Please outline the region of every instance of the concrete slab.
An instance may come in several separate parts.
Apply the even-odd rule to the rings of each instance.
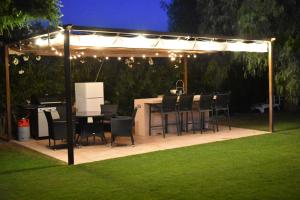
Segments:
[[[162,135],[144,136],[135,136],[135,141],[136,145],[116,146],[111,147],[110,144],[106,145],[101,145],[99,140],[97,140],[95,145],[91,137],[89,143],[91,144],[87,146],[75,147],[74,150],[75,164],[79,164],[103,160],[116,158],[133,155],[163,150],[183,147],[214,142],[234,139],[258,135],[266,134],[270,132],[238,128],[233,127],[230,132],[227,127],[221,127],[219,132],[207,131],[200,135],[200,132],[192,133],[183,133],[183,136],[178,136],[174,133],[167,134],[165,140]],[[67,149],[53,150],[48,147],[48,140],[38,140],[30,139],[30,140],[21,142],[19,141],[13,141],[16,143],[23,146],[62,161],[67,162]],[[130,139],[128,138],[118,138],[116,143],[131,144]],[[110,138],[109,133],[106,133],[107,138]]]

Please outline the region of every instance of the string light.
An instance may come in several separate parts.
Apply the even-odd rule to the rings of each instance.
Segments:
[[[105,57],[106,60],[109,60],[109,57]]]
[[[41,56],[37,56],[36,59],[38,61],[42,60],[41,59]]]
[[[29,56],[23,56],[23,59],[25,62],[29,60]]]
[[[196,54],[192,57],[197,58],[197,55]]]
[[[144,60],[146,57],[146,55],[144,54],[142,56]]]
[[[154,65],[153,59],[150,57],[148,61],[149,65],[152,65],[150,66]]]
[[[116,58],[120,61],[122,58],[120,57]]]
[[[190,58],[190,55],[187,55],[187,58]]]
[[[158,54],[160,53],[155,53],[156,56],[160,55]]]
[[[95,58],[97,58],[97,56],[95,55],[92,56]]]
[[[14,58],[13,63],[14,65],[18,65],[19,63],[19,62],[18,58]]]

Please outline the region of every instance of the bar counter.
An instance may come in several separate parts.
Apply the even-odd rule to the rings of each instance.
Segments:
[[[135,99],[134,102],[134,106],[139,108],[136,115],[135,122],[135,135],[145,136],[149,136],[149,112],[150,104],[154,105],[155,104],[161,104],[162,102],[162,97],[158,97],[156,98]],[[198,127],[199,119],[199,114],[197,109],[198,103],[197,103],[200,99],[200,95],[195,95],[194,98],[194,106],[195,108],[193,112],[194,119],[196,128]],[[161,125],[161,116],[160,112],[153,112],[155,113],[151,113],[151,117],[152,125]],[[152,129],[152,134],[162,133],[162,128],[158,128],[156,129]],[[170,133],[172,133],[176,132],[176,126],[170,126],[170,124],[168,128]],[[169,117],[169,122],[174,124],[175,120],[175,116],[171,115]],[[207,113],[206,112],[205,117],[209,114]],[[192,124],[188,126],[191,128]],[[189,114],[189,118],[190,120],[190,116]]]

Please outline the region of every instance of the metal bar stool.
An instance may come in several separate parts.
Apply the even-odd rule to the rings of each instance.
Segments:
[[[160,113],[161,111],[161,104],[156,104],[150,103],[148,104],[149,108],[149,128],[148,132],[150,137],[152,134],[152,129],[156,128],[160,128],[163,126],[159,125],[152,125],[152,113]]]
[[[177,131],[178,136],[180,131],[179,124],[179,115],[178,113],[176,103],[177,105],[177,97],[176,95],[168,96],[165,95],[162,100],[161,113],[162,122],[163,134],[164,139],[165,137],[165,133],[168,132],[168,125],[176,125]],[[168,115],[171,114],[175,114],[176,118],[176,122],[174,123],[168,123]]]
[[[188,128],[189,120],[188,114],[190,113],[191,114],[192,124],[191,122],[192,126],[193,133],[195,133],[194,121],[193,112],[193,100],[194,96],[192,95],[181,95],[179,99],[178,111],[180,118],[180,130],[183,130],[183,123],[184,119],[183,115],[184,113],[186,114],[185,127],[185,131],[188,132]],[[181,134],[181,131],[180,132]]]
[[[216,122],[217,131],[219,131],[219,112],[221,112],[225,113],[226,116],[229,129],[230,131],[231,129],[230,119],[229,102],[230,92],[226,93],[220,94],[216,94],[215,104],[214,106]]]
[[[213,95],[200,95],[199,105],[198,109],[199,115],[199,128],[201,132],[205,129],[205,123],[212,123],[213,128],[212,128],[215,133],[215,125],[216,123],[213,111]],[[205,119],[205,113],[207,113],[208,111],[208,115],[209,113],[208,119]]]

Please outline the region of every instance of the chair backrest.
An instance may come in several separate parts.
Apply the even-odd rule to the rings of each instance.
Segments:
[[[56,109],[58,113],[60,118],[59,119],[63,121],[66,121],[66,106],[64,105],[59,105],[61,106],[57,106]]]
[[[178,110],[181,111],[191,111],[193,106],[193,101],[194,95],[181,95],[179,99],[179,105]]]
[[[110,115],[116,115],[118,110],[118,105],[114,104],[103,104],[105,105],[101,105],[101,113],[105,115],[105,114]]]
[[[220,107],[224,108],[228,107],[229,103],[230,93],[225,93],[221,94],[218,94],[216,95],[215,104],[216,107]]]
[[[165,95],[164,97],[163,95],[162,104],[162,112],[172,112],[176,111],[177,95],[173,95],[169,96]]]
[[[126,117],[122,116],[124,117],[120,117],[112,118],[111,121],[111,134],[114,136],[130,136],[132,133],[132,123],[133,119],[130,117]]]
[[[211,110],[212,108],[213,99],[213,95],[201,95],[203,94],[200,95],[199,108],[201,110]]]
[[[53,138],[53,119],[50,111],[44,111],[44,113],[46,117],[48,125],[48,129],[49,137],[52,138]]]

